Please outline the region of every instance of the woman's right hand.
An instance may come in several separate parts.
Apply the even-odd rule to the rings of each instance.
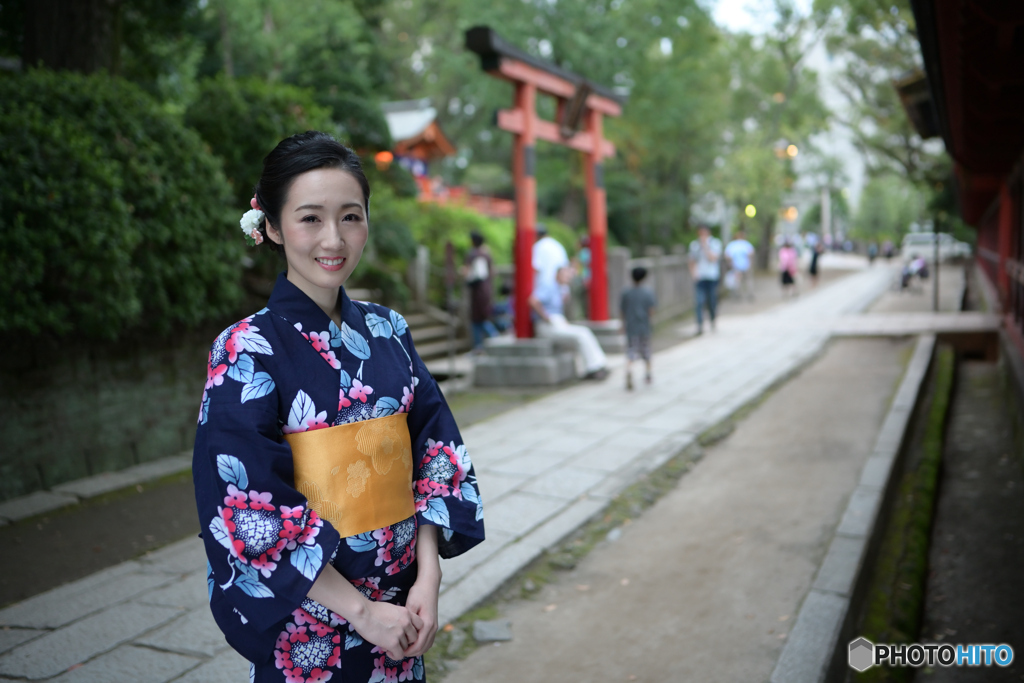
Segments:
[[[417,614],[411,612],[405,607],[382,602],[369,601],[360,615],[349,620],[355,630],[367,641],[381,648],[393,660],[398,661],[404,658],[406,652],[416,641],[419,630],[425,625]]]

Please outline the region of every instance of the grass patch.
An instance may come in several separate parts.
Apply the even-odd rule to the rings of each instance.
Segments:
[[[937,351],[933,375],[923,411],[924,422],[916,427],[903,473],[866,595],[866,607],[860,634],[873,642],[910,644],[918,641],[922,621],[928,566],[928,555],[945,431],[954,380],[955,358],[952,348],[941,346]],[[904,683],[912,681],[916,670],[909,667],[875,668],[852,675],[856,683]]]

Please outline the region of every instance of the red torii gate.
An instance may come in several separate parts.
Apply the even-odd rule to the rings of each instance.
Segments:
[[[588,226],[591,252],[590,320],[603,321],[608,319],[608,295],[606,256],[607,215],[602,160],[615,154],[614,144],[603,138],[602,117],[621,115],[620,98],[609,90],[589,82],[580,76],[525,53],[505,41],[489,27],[479,26],[466,31],[466,48],[480,55],[483,70],[494,76],[512,82],[515,87],[515,107],[497,112],[497,127],[515,134],[513,169],[516,197],[515,273],[515,325],[517,338],[532,337],[532,326],[528,301],[533,289],[532,249],[535,239],[536,213],[535,143],[538,139],[572,148],[584,153]],[[536,111],[537,91],[557,98],[556,123],[539,118]],[[577,132],[581,119],[585,130]]]

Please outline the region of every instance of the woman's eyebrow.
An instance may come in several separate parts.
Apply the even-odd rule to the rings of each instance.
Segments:
[[[324,209],[323,205],[313,204],[306,204],[298,207],[294,210],[296,212],[309,209]],[[349,202],[341,206],[342,209],[357,208],[363,209],[362,203],[357,202]]]

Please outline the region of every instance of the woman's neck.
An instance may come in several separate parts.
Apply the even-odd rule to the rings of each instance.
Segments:
[[[297,287],[301,290],[340,328],[342,322],[339,307],[339,289],[328,289],[312,286],[306,281],[296,281],[291,279],[291,272],[288,273],[288,279]]]

